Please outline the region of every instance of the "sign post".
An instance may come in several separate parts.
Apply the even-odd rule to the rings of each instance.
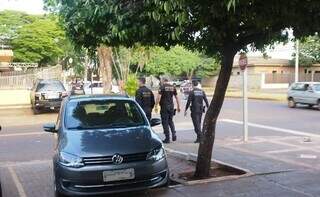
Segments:
[[[239,66],[242,71],[243,75],[243,141],[246,142],[248,141],[248,98],[247,94],[248,90],[248,76],[247,69],[248,61],[247,57],[245,53],[241,53],[240,55],[239,62]]]

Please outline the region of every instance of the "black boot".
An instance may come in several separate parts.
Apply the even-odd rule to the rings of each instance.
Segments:
[[[177,136],[175,135],[172,136],[172,141],[176,141],[177,140]]]
[[[162,141],[163,143],[168,144],[170,143],[170,139],[168,138],[164,138],[166,139]]]

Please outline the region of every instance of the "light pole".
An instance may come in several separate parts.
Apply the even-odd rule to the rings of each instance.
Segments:
[[[297,38],[296,43],[296,48],[295,63],[295,82],[297,83],[299,80],[299,41]]]

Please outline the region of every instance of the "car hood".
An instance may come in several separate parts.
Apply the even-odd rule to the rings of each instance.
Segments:
[[[161,141],[157,135],[151,131],[150,127],[136,127],[134,128],[118,129],[80,130],[69,130],[63,133],[61,137],[59,147],[60,151],[66,152],[72,154],[82,157],[110,156],[111,156],[117,153],[122,155],[129,154],[143,153],[148,152],[152,150],[157,147],[161,146]]]

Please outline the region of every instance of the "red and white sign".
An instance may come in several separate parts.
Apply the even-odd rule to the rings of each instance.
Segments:
[[[248,64],[248,60],[246,54],[245,53],[241,53],[240,55],[239,62],[239,66],[242,71],[244,71],[246,68]]]

